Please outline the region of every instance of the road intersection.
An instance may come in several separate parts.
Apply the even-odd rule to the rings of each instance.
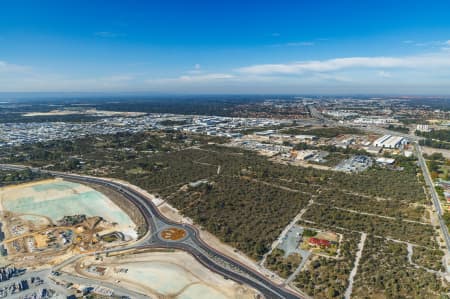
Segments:
[[[70,173],[54,172],[49,171],[52,175],[82,183],[87,183],[101,185],[121,193],[125,199],[136,206],[144,216],[148,229],[147,233],[139,240],[131,245],[106,250],[100,253],[114,252],[132,249],[144,249],[167,248],[182,250],[188,252],[199,262],[210,270],[236,282],[248,285],[257,290],[267,298],[307,298],[288,289],[283,285],[278,285],[257,271],[246,266],[240,262],[218,251],[207,244],[200,237],[200,233],[196,227],[189,224],[176,223],[162,215],[149,197],[128,185],[128,184],[97,177],[85,176]],[[429,189],[434,207],[438,216],[441,230],[447,246],[447,252],[450,252],[450,238],[448,230],[442,217],[443,212],[440,201],[435,189],[420,147],[416,138],[408,134],[404,136],[410,138],[413,142],[418,158],[419,164],[423,171],[425,182]],[[179,240],[167,240],[161,237],[160,232],[170,228],[177,228],[186,231],[186,236]],[[86,255],[77,255],[55,267],[53,269],[60,269]],[[12,165],[0,165],[1,168],[16,170],[21,170],[26,166]],[[366,128],[366,130],[384,134],[390,133],[389,130],[376,130],[372,128]],[[38,169],[31,169],[35,171],[41,171]]]
[[[133,244],[123,247],[107,250],[101,253],[133,249],[158,248],[171,248],[185,251],[189,253],[204,266],[228,279],[231,279],[239,283],[245,284],[257,290],[267,298],[303,298],[302,296],[293,292],[282,286],[276,284],[256,271],[244,265],[238,261],[220,252],[206,244],[200,237],[200,233],[196,227],[188,224],[182,224],[171,221],[161,214],[150,198],[134,189],[124,184],[106,179],[75,174],[58,172],[45,171],[55,176],[83,183],[87,183],[100,185],[114,190],[122,194],[125,199],[139,208],[145,219],[149,231],[139,240]],[[178,228],[186,231],[187,237],[176,241],[163,239],[159,232],[169,228]],[[73,262],[82,256],[81,255],[71,258],[53,269],[60,269],[64,266]],[[25,166],[11,165],[1,165],[2,169],[21,170]],[[34,171],[41,171],[38,169],[31,169]]]

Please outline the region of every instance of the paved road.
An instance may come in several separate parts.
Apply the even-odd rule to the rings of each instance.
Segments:
[[[412,141],[418,141],[424,139],[423,137],[417,136],[412,133],[408,134],[390,130],[387,129],[379,126],[373,125],[369,125],[365,126],[354,126],[369,132],[376,133],[382,135],[391,135],[400,136],[408,139]]]
[[[446,225],[442,217],[443,212],[439,197],[436,191],[427,166],[422,154],[422,148],[417,142],[425,138],[418,136],[414,135],[414,133],[406,134],[393,131],[380,127],[371,125],[364,127],[359,127],[363,130],[380,134],[393,135],[401,136],[407,138],[412,141],[416,150],[418,158],[419,163],[423,173],[426,184],[430,191],[434,207],[437,213],[440,225],[441,231],[442,231],[447,248],[447,251],[450,255],[450,236]],[[447,272],[450,272],[450,269],[447,269]]]
[[[443,213],[442,208],[439,197],[434,187],[434,185],[427,166],[424,158],[423,157],[421,148],[419,144],[415,141],[414,145],[416,149],[420,166],[422,169],[426,185],[427,185],[430,191],[432,199],[439,221],[441,230],[443,234],[445,242],[446,242],[447,250],[450,254],[450,238],[449,234],[448,229],[442,217]]]
[[[187,237],[179,241],[168,241],[161,238],[158,233],[147,233],[140,241],[133,245],[116,250],[135,248],[172,248],[186,251],[193,255],[198,261],[211,270],[237,282],[248,285],[256,289],[267,298],[302,298],[302,296],[298,295],[283,287],[276,284],[256,271],[249,268],[238,261],[218,251],[211,247],[202,240],[199,235],[199,231],[192,225],[175,223],[163,216],[149,198],[135,190],[123,184],[104,179],[73,174],[57,172],[49,172],[56,176],[84,183],[89,183],[98,184],[115,190],[121,193],[125,198],[138,207],[145,218],[150,232],[156,232],[168,227],[176,227],[185,229],[187,233]],[[23,169],[24,166],[0,165],[0,167],[12,169]]]
[[[325,124],[334,124],[334,121],[327,118],[323,116],[323,114],[318,111],[315,106],[315,104],[311,104],[306,106],[310,113],[311,117],[312,117],[319,120],[320,124],[324,125]]]

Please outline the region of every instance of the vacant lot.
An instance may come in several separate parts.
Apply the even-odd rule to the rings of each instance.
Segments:
[[[122,285],[141,293],[149,295],[153,298],[174,298],[178,299],[189,298],[208,299],[212,298],[223,299],[253,299],[255,293],[252,289],[238,284],[230,280],[226,280],[221,276],[210,271],[197,262],[191,255],[185,252],[177,251],[155,251],[135,254],[118,255],[106,257],[100,262],[96,261],[91,256],[81,261],[86,265],[82,269],[79,264],[74,267],[79,274],[88,276],[92,274],[83,270],[93,265],[106,268],[104,276],[95,278],[113,282],[120,279]],[[70,266],[65,271],[73,271]]]
[[[114,222],[125,228],[134,228],[134,224],[128,215],[125,213],[104,195],[86,186],[57,179],[58,180],[45,181],[12,187],[6,188],[0,192],[1,203],[3,209],[15,213],[22,214],[41,215],[50,218],[54,223],[66,216],[83,214],[87,216],[99,216],[112,223]]]

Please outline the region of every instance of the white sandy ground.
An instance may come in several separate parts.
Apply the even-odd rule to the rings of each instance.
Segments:
[[[135,229],[135,225],[128,215],[104,195],[87,186],[58,179],[48,180],[0,188],[0,211],[7,210],[16,213],[45,216],[55,222],[66,215],[85,214],[88,216],[100,216],[110,222],[114,222],[118,223],[116,229],[124,232],[131,240],[137,237]]]
[[[47,112],[32,112],[23,114],[23,116],[27,117],[42,116],[61,116],[70,115],[83,114],[87,115],[108,116],[141,116],[147,114],[143,112],[124,112],[108,111],[92,109],[80,109],[78,110],[55,110]]]
[[[250,288],[225,279],[221,276],[212,272],[197,262],[190,254],[181,251],[167,252],[159,251],[157,252],[151,252],[108,257],[104,258],[101,262],[95,261],[93,257],[88,257],[79,262],[75,267],[71,266],[66,267],[63,271],[72,271],[76,270],[79,275],[105,280],[116,283],[120,280],[120,285],[151,296],[182,299],[252,299],[257,293]],[[95,276],[85,270],[92,264],[108,267],[104,276]],[[116,273],[116,269],[128,269],[126,273]]]
[[[200,230],[200,238],[211,247],[245,265],[251,269],[263,275],[278,284],[282,284],[284,280],[274,273],[269,270],[264,268],[257,264],[257,262],[251,259],[243,253],[232,247],[224,243],[214,235],[195,225]],[[161,214],[162,214],[167,218],[175,222],[193,224],[193,220],[188,217],[183,216],[178,210],[166,202],[156,197],[145,190],[128,182],[122,180],[107,178],[108,180],[126,185],[126,186],[135,190],[149,198],[158,208]],[[297,293],[297,290],[288,285],[286,287]]]
[[[149,265],[147,261],[130,262],[129,275],[112,273],[110,277],[123,275],[132,277],[131,282],[127,282],[127,277],[115,277],[135,287],[139,287],[133,280],[143,279],[147,280],[142,286],[146,291],[156,281],[153,292],[161,293],[178,292],[174,298],[186,299],[227,298],[254,298],[256,291],[236,283],[210,271],[202,266],[189,254],[182,252],[173,252],[153,257]],[[32,198],[32,203],[45,204],[62,197],[74,196],[88,192],[97,192],[90,187],[57,179],[36,182],[0,188],[0,211],[5,211],[5,203],[24,198]],[[234,258],[265,275],[270,276],[267,271],[257,266],[255,262],[233,248],[224,244],[214,236],[205,231],[201,230],[201,236],[209,245]],[[165,216],[178,222],[192,223],[192,220],[179,214],[177,210],[150,194],[135,186],[125,183],[143,193],[157,205],[167,207],[162,211]],[[55,211],[53,206],[48,206],[49,212],[46,216],[54,221],[58,220],[54,216],[59,214],[64,215],[81,213],[76,209],[77,203],[64,208],[59,207],[62,211]],[[112,210],[120,210],[113,202],[106,198],[108,202],[105,208],[100,210],[94,209],[93,213],[111,221]],[[58,186],[62,182],[64,188],[53,188],[54,183]],[[22,214],[28,214],[23,211],[25,206],[21,206]],[[121,258],[118,267],[122,265],[123,258]],[[31,216],[36,211],[29,211]],[[177,283],[172,286],[174,279]],[[63,183],[68,183],[69,188]],[[31,221],[33,217],[28,217]]]
[[[210,246],[245,265],[251,269],[258,272],[275,282],[279,284],[283,283],[283,280],[273,273],[257,264],[257,262],[251,259],[241,252],[219,240],[217,237],[197,226],[199,229],[201,239]],[[176,209],[166,202],[142,189],[123,180],[111,178],[102,178],[104,179],[119,183],[135,190],[144,195],[156,205],[165,217],[176,222],[193,224],[192,218],[185,217]],[[296,290],[288,285],[286,287],[296,292]],[[0,199],[1,201],[1,194]]]

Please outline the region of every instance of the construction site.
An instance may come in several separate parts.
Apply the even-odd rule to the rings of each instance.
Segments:
[[[1,244],[3,261],[5,263],[11,261],[26,267],[36,267],[54,264],[72,255],[102,250],[113,246],[122,245],[137,239],[136,226],[131,218],[106,196],[87,186],[57,179],[7,187],[0,189],[0,219],[3,239]]]
[[[75,273],[79,276],[107,283],[113,283],[117,285],[154,298],[186,298],[207,299],[211,298],[222,299],[250,299],[257,298],[258,294],[251,288],[223,278],[222,276],[212,272],[199,263],[188,253],[175,250],[147,250],[134,250],[86,257],[79,260],[74,264],[69,265],[62,269],[64,272]]]

